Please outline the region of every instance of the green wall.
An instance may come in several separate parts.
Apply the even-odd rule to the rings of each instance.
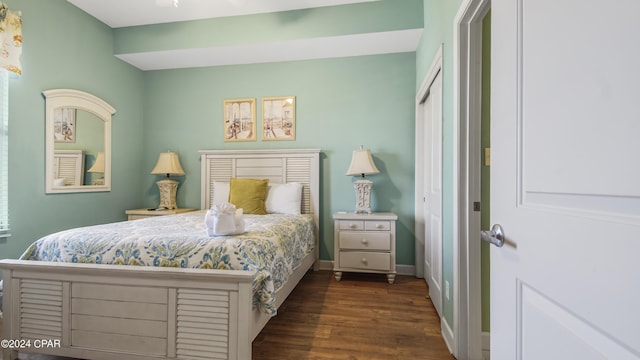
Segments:
[[[113,56],[113,36],[110,28],[63,0],[11,0],[6,2],[11,10],[21,10],[23,15],[23,75],[11,77],[9,88],[9,217],[12,237],[0,240],[0,258],[14,258],[19,256],[31,242],[46,234],[71,227],[124,220],[124,210],[140,204],[140,187],[144,174],[140,173],[143,149],[143,73]],[[111,192],[74,194],[45,194],[45,147],[45,105],[42,91],[55,88],[73,88],[91,93],[110,103],[117,111],[113,118],[113,183]]]
[[[396,212],[399,216],[397,235],[397,263],[402,264],[413,264],[413,147],[415,55],[411,53],[320,60],[147,72],[144,79],[146,136],[148,140],[145,150],[143,171],[148,173],[155,163],[159,152],[169,149],[178,152],[186,174],[178,191],[177,200],[180,207],[200,207],[200,165],[198,149],[322,148],[321,169],[321,259],[333,259],[333,223],[331,217],[334,211],[355,210],[355,197],[351,177],[345,176],[353,151],[361,144],[370,149],[381,173],[368,178],[374,182],[372,204],[374,210]],[[257,142],[224,143],[222,129],[223,99],[255,98],[257,102],[258,133],[261,132],[261,97],[296,95],[296,141],[261,141],[259,136]],[[159,201],[155,176],[148,175],[144,180],[145,206],[152,206]]]
[[[313,38],[422,28],[424,23],[421,14],[422,0],[378,0],[371,2],[359,3],[341,6],[331,6],[263,14],[207,19],[184,22],[120,28],[114,30],[115,38],[115,54],[122,54],[190,48],[204,48],[214,46],[240,45]]]

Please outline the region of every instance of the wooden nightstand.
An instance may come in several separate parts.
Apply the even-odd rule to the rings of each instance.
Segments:
[[[338,212],[333,215],[334,223],[334,272],[336,280],[340,282],[343,272],[357,272],[380,273],[386,274],[389,283],[393,284],[396,274],[396,257],[395,244],[397,215],[391,212],[364,214]]]
[[[138,209],[126,210],[126,215],[128,216],[128,220],[134,220],[139,219],[156,216],[160,216],[176,214],[193,211],[196,209],[190,208],[182,208],[162,210],[151,210],[144,208],[146,209]]]

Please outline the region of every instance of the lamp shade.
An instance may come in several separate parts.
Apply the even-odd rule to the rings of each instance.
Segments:
[[[96,159],[93,165],[87,171],[91,173],[104,173],[105,171],[105,163],[104,152],[98,152]]]
[[[353,151],[351,163],[347,171],[346,175],[350,176],[365,175],[376,174],[380,172],[375,165],[373,161],[372,156],[369,150],[361,148],[361,149]]]
[[[164,152],[160,154],[158,160],[155,166],[151,172],[151,174],[156,174],[179,175],[186,175],[180,163],[179,158],[177,153],[173,152]]]

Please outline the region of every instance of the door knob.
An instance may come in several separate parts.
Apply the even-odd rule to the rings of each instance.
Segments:
[[[500,224],[494,224],[491,229],[492,230],[486,231],[481,231],[481,239],[484,241],[494,245],[501,248],[504,244],[504,232]]]

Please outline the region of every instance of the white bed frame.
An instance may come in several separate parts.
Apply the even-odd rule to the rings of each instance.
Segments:
[[[4,313],[2,339],[20,340],[18,347],[2,349],[3,359],[17,359],[19,352],[41,353],[97,360],[200,359],[251,359],[252,342],[271,317],[252,308],[252,281],[255,271],[235,271],[60,263],[13,260],[0,260],[4,283],[3,307]],[[315,216],[316,250],[307,257],[277,294],[278,308],[312,265],[317,267],[319,224],[319,149],[300,150],[222,150],[200,151],[202,165],[202,210],[211,207],[213,181],[227,181],[232,177],[268,178],[273,182],[300,182],[304,184],[302,210]]]
[[[64,186],[82,186],[84,182],[84,150],[54,150],[54,161],[53,166],[54,170],[53,179],[65,178]]]

